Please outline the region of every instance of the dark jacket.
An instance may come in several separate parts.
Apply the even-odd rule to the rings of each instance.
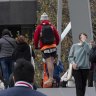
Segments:
[[[23,58],[29,61],[31,61],[30,47],[29,46],[27,43],[23,42],[24,43],[17,43],[17,46],[15,50],[14,49],[13,57],[15,61],[18,59]],[[31,53],[34,55],[34,52]],[[33,55],[33,57],[34,57],[34,56]]]
[[[18,87],[16,86],[11,88],[5,89],[7,90],[0,91],[0,96],[47,96],[45,95],[44,94],[37,91],[33,90],[30,88],[19,86]]]

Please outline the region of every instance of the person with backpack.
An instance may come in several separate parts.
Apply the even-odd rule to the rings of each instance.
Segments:
[[[59,43],[60,39],[58,32],[54,26],[53,26],[49,20],[48,15],[44,12],[41,16],[40,21],[41,19],[41,22],[36,28],[34,35],[34,44],[36,49],[38,49],[38,44],[40,44],[40,49],[42,52],[43,57],[45,60],[47,64],[49,76],[49,79],[44,83],[49,86],[52,85],[53,77],[54,63],[54,57],[55,59],[57,49],[56,48]]]
[[[12,74],[13,66],[13,61],[14,63],[12,56],[13,53],[15,48],[16,48],[16,42],[14,38],[12,38],[12,35],[10,30],[6,29],[5,28],[2,32],[2,36],[0,40],[0,62],[3,76],[4,82],[6,89],[8,86],[9,79],[11,72]]]

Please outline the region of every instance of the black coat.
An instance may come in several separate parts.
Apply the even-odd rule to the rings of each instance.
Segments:
[[[23,42],[24,43],[18,43],[16,49],[15,49],[13,54],[13,58],[16,62],[17,59],[23,58],[29,61],[31,61],[30,47],[29,46],[27,43]]]

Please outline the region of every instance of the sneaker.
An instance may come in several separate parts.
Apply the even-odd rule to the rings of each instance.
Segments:
[[[49,78],[48,80],[43,83],[45,84],[52,83],[53,82],[53,78]]]
[[[48,84],[43,84],[43,88],[52,88],[52,83],[46,83]]]

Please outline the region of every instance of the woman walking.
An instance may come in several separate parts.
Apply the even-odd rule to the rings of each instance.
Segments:
[[[79,41],[81,42],[72,45],[69,55],[69,59],[68,57],[69,61],[69,64],[72,64],[73,70],[73,75],[75,80],[76,88],[76,96],[85,96],[86,84],[86,83],[88,76],[90,67],[89,58],[90,45],[86,42],[87,38],[87,35],[85,33],[81,33],[79,36]]]

